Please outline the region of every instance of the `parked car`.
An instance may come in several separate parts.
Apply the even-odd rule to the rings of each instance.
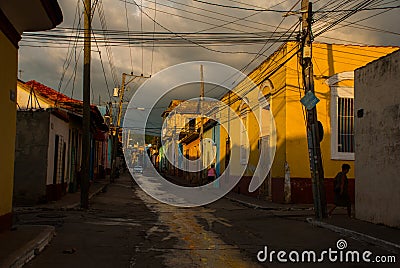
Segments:
[[[135,173],[143,173],[143,167],[141,166],[134,166],[133,171]]]

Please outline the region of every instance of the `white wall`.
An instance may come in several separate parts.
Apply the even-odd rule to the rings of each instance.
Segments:
[[[356,179],[355,194],[356,218],[376,223],[382,223],[389,226],[400,227],[400,212],[399,208],[400,200],[400,77],[400,52],[398,51],[375,61],[355,71],[355,140],[356,144],[355,155],[355,175]],[[357,115],[359,109],[363,109],[363,116]]]
[[[47,185],[53,184],[54,160],[55,154],[54,156],[55,150],[55,136],[58,135],[61,137],[66,144],[65,161],[65,182],[67,182],[67,171],[68,155],[68,151],[69,143],[68,145],[69,135],[69,123],[59,118],[52,113],[50,117],[49,132],[49,139],[48,154],[47,181]],[[61,183],[61,179],[59,176],[57,179],[57,184]],[[60,147],[59,150],[63,150],[63,147]],[[59,161],[62,161],[62,158],[60,157]]]

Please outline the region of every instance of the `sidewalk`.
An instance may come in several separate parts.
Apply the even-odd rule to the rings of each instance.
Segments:
[[[55,229],[53,226],[43,225],[16,225],[9,231],[0,233],[0,268],[17,267],[21,267],[32,259],[42,251],[49,243],[55,235]],[[68,193],[60,200],[46,204],[29,207],[15,207],[14,212],[24,213],[25,211],[40,210],[69,210],[80,206],[80,192]],[[91,185],[89,191],[89,199],[101,192],[104,191],[109,182],[104,181],[96,182]]]
[[[283,217],[288,216],[299,216],[306,217],[306,221],[315,226],[320,228],[324,228],[340,234],[346,237],[350,237],[360,241],[376,245],[389,251],[396,254],[400,254],[400,229],[385,226],[347,217],[347,213],[345,208],[337,208],[332,218],[317,220],[314,217],[313,204],[278,204],[268,201],[230,192],[224,197],[234,201],[255,209],[271,210],[274,215]]]
[[[59,200],[50,202],[45,204],[41,204],[33,206],[27,207],[14,207],[14,211],[20,212],[25,211],[40,209],[47,210],[66,210],[76,208],[80,206],[81,191],[78,191],[74,193],[68,193]],[[101,192],[105,190],[110,181],[105,179],[104,180],[96,181],[91,184],[89,190],[89,199]]]
[[[224,197],[229,199],[232,201],[237,202],[252,208],[259,209],[268,210],[291,211],[310,211],[311,214],[313,214],[313,208],[312,204],[282,204],[274,203],[270,201],[264,199],[260,199],[232,192],[230,192]]]
[[[32,259],[42,251],[49,243],[55,234],[55,229],[53,226],[37,225],[32,226],[17,226],[11,231],[0,233],[0,268],[17,267],[21,267]]]
[[[344,237],[349,237],[360,241],[378,246],[396,254],[400,254],[400,229],[387,227],[387,226],[375,224],[352,218],[348,218],[346,208],[337,207],[334,214],[331,218],[321,220],[321,221],[314,218],[314,211],[313,204],[282,204],[274,203],[265,199],[261,199],[231,192],[229,192],[224,198],[243,205],[250,208],[270,211],[274,216],[281,217],[292,217],[304,220],[316,227],[320,228],[324,228],[334,232],[338,233]],[[179,177],[168,175],[166,176],[170,182],[185,186],[190,186],[188,182]]]

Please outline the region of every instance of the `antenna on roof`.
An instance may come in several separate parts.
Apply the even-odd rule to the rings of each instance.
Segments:
[[[39,108],[40,109],[42,109],[35,93],[34,87],[32,84],[31,87],[30,93],[28,98],[27,109],[33,111],[31,110],[37,109],[37,105]]]

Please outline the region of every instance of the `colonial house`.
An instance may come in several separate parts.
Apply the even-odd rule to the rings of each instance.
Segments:
[[[201,125],[205,125],[207,112],[215,106],[215,102],[206,99],[201,103],[197,100],[181,101],[183,100],[172,100],[167,109],[162,113],[163,121],[163,131],[162,136],[165,138],[163,147],[160,151],[160,169],[166,171],[171,175],[181,176],[189,183],[199,183],[204,176],[201,172],[188,172],[198,169],[198,166],[190,166],[199,164],[194,161],[199,158],[201,151],[200,145]],[[207,128],[202,128],[204,133],[207,131]],[[185,158],[191,161],[184,161]],[[209,149],[202,148],[206,151]]]
[[[300,100],[304,95],[301,70],[299,63],[299,45],[296,41],[284,44],[259,66],[248,75],[253,84],[243,81],[231,92],[222,97],[221,101],[230,106],[236,116],[229,115],[227,109],[219,111],[219,117],[227,119],[230,130],[240,137],[234,141],[225,133],[219,133],[220,152],[218,161],[220,172],[224,172],[228,163],[230,164],[229,177],[242,176],[234,190],[238,193],[266,198],[276,202],[312,203],[312,189],[306,132],[305,109]],[[320,101],[317,105],[318,118],[323,128],[323,138],[321,144],[326,190],[328,202],[333,202],[333,179],[344,163],[350,164],[351,169],[348,175],[350,192],[353,202],[355,181],[354,168],[354,70],[399,48],[395,47],[385,47],[313,43],[314,80],[315,94]],[[266,176],[265,182],[255,191],[249,192],[249,186],[252,179],[261,179]],[[259,162],[265,170],[255,174],[256,168]],[[249,100],[258,101],[258,106],[251,106]],[[270,172],[267,172],[268,162],[272,162]],[[244,175],[238,171],[245,166]]]
[[[355,162],[356,188],[355,197],[356,217],[363,220],[400,228],[400,213],[398,207],[400,200],[400,181],[399,177],[400,155],[400,94],[399,90],[400,78],[400,51],[397,51],[355,70],[355,152],[356,158]]]
[[[66,192],[75,192],[79,185],[82,156],[82,102],[68,97],[36,81],[23,82],[18,80],[17,108],[17,136],[15,160],[15,168],[14,201],[18,204],[29,204],[60,199]],[[102,115],[95,105],[91,105],[91,140],[90,163],[90,179],[104,178],[107,164],[108,136],[108,128],[104,123]]]
[[[31,1],[0,1],[0,56],[1,60],[0,71],[0,111],[3,116],[2,129],[0,144],[0,216],[0,232],[9,229],[12,223],[12,210],[13,188],[16,123],[16,111],[15,107],[16,99],[17,74],[18,66],[18,43],[21,39],[21,34],[25,31],[39,31],[52,29],[62,22],[63,18],[62,12],[56,0],[33,0]],[[20,8],[22,4],[25,8]]]

